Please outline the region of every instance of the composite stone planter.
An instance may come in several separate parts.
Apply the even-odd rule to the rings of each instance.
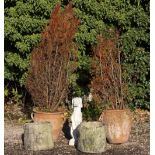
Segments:
[[[47,122],[37,122],[33,123],[29,123],[25,124],[24,131],[24,145],[26,150],[34,150],[32,151],[47,150],[52,149],[54,146],[54,144],[52,136],[52,130],[51,132],[52,128],[51,123]]]
[[[94,153],[100,153],[105,151],[106,141],[106,135],[105,126],[100,122],[82,122],[78,128],[78,134],[77,149],[81,151],[81,152]]]

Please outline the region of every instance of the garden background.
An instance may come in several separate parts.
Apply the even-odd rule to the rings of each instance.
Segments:
[[[95,37],[99,34],[107,35],[109,31],[117,29],[120,34],[120,45],[122,56],[121,62],[123,71],[123,76],[128,85],[128,102],[129,106],[132,110],[136,109],[133,116],[134,123],[129,143],[120,146],[112,146],[112,149],[104,153],[106,154],[113,153],[119,154],[126,150],[130,154],[134,153],[147,155],[149,151],[149,133],[150,129],[149,122],[150,109],[149,96],[150,91],[149,87],[150,79],[149,73],[150,69],[149,59],[150,59],[150,0],[117,0],[113,1],[109,0],[72,0],[74,4],[74,9],[77,15],[80,19],[80,25],[77,33],[76,34],[75,41],[78,45],[78,68],[74,74],[70,78],[72,89],[71,93],[75,96],[81,96],[88,95],[89,91],[89,86],[91,78],[90,70],[91,68],[90,64],[91,60],[92,48],[97,42]],[[29,98],[28,94],[25,88],[25,82],[30,61],[30,55],[32,50],[39,42],[41,38],[41,33],[48,23],[51,12],[57,3],[61,1],[61,7],[63,8],[68,4],[68,0],[5,0],[4,3],[4,40],[5,46],[4,50],[5,72],[5,88],[4,92],[5,96],[5,108],[4,106],[5,118],[5,149],[6,153],[11,154],[16,151],[23,155],[28,153],[22,150],[21,135],[23,131],[22,126],[17,124],[13,121],[15,116],[17,116],[18,123],[24,123],[29,120],[23,120],[24,109]],[[77,150],[74,150],[68,146],[68,143],[62,135],[62,138],[53,151],[53,153],[61,152],[66,154],[69,152],[73,154]],[[45,154],[49,154],[48,150]],[[92,116],[91,113],[88,115]],[[139,108],[144,110],[139,110]]]
[[[120,36],[120,45],[122,53],[122,66],[124,71],[123,75],[128,85],[128,102],[131,109],[140,108],[150,110],[149,97],[149,66],[150,44],[149,40],[150,26],[150,17],[149,0],[117,0],[113,1],[107,0],[104,1],[100,0],[73,0],[75,11],[81,22],[77,33],[76,34],[75,41],[78,45],[78,69],[70,78],[72,86],[72,94],[76,96],[82,96],[88,94],[89,90],[88,86],[90,82],[90,65],[92,46],[96,44],[96,36],[101,33],[105,34],[110,30],[116,29],[119,30]],[[61,2],[62,9],[66,6],[68,2],[67,0],[59,1],[61,0],[4,0],[4,11],[5,21],[4,25],[5,61],[5,70],[4,74],[5,78],[5,88],[4,92],[5,96],[5,103],[11,103],[24,104],[27,93],[25,87],[25,80],[27,76],[28,67],[30,62],[30,54],[33,48],[39,43],[42,31],[47,24],[50,14],[56,3]]]

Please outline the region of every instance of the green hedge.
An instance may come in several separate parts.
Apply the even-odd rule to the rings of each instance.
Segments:
[[[87,87],[90,81],[89,68],[91,56],[91,49],[96,43],[96,35],[101,33],[107,36],[107,32],[111,29],[118,29],[120,32],[120,40],[122,51],[122,62],[124,73],[124,77],[128,83],[129,89],[128,101],[131,108],[139,107],[149,109],[149,49],[149,32],[150,34],[149,25],[149,7],[150,3],[149,0],[117,0],[113,1],[109,0],[73,0],[77,16],[81,19],[81,25],[75,39],[79,46],[79,66],[77,71],[71,78],[73,85],[73,93],[76,95],[83,95],[89,91]],[[21,91],[21,93],[23,92],[24,82],[27,75],[27,70],[29,63],[29,56],[33,47],[40,41],[40,33],[47,23],[47,19],[49,19],[51,10],[59,0],[5,0],[5,96],[13,96]],[[67,4],[67,1],[62,1],[62,6]]]
[[[5,96],[10,98],[10,97],[14,99],[14,97],[18,99],[20,97],[16,94],[20,94],[22,95],[24,91],[24,83],[27,76],[27,72],[29,64],[30,56],[32,49],[40,40],[40,34],[43,29],[46,25],[50,15],[52,8],[61,0],[5,0],[5,7],[4,11],[5,19],[4,28],[5,26],[5,32],[4,36],[5,38],[5,74],[4,72],[5,78]]]

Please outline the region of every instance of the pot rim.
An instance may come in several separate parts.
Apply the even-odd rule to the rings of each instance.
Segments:
[[[51,115],[52,114],[53,115],[64,114],[64,112],[45,112],[33,110],[33,113],[45,114],[43,113]]]
[[[125,111],[129,111],[131,110],[127,108],[125,109],[109,109],[103,110],[103,112],[110,111],[123,111],[121,112]]]

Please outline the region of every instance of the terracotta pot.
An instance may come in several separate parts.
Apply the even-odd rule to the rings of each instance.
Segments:
[[[64,120],[64,114],[61,112],[50,113],[48,112],[38,112],[34,111],[31,115],[32,120],[35,122],[50,122],[52,125],[52,130],[53,140],[56,141],[57,141],[58,138],[63,126]]]
[[[105,110],[101,115],[99,120],[104,124],[105,124],[106,130],[107,139],[109,143],[119,144],[120,143],[124,143],[128,141],[130,134],[132,121],[131,120],[131,114],[129,110]]]

